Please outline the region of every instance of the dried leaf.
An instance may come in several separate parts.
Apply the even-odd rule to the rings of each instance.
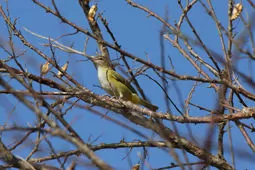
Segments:
[[[90,22],[93,22],[94,20],[94,18],[96,14],[98,7],[97,9],[97,5],[93,5],[90,9],[88,14],[88,18]]]
[[[230,20],[234,20],[238,18],[237,17],[241,14],[243,7],[244,6],[240,3],[238,3],[234,6],[231,17],[230,16]]]
[[[62,67],[63,72],[67,72],[66,71],[68,67],[69,61],[67,61],[66,64],[65,63]],[[60,71],[58,71],[57,76],[59,78],[61,78],[63,75],[64,74]]]
[[[131,170],[139,170],[140,166],[140,164],[137,164],[133,166]]]

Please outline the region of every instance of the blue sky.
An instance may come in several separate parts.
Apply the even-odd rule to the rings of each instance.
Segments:
[[[162,24],[154,18],[149,16],[144,12],[130,6],[123,0],[113,1],[101,0],[97,2],[99,7],[98,12],[102,12],[104,17],[106,18],[112,31],[123,49],[141,58],[148,59],[153,63],[160,66],[160,56],[159,33],[162,28]],[[13,0],[9,0],[9,7],[12,18],[18,18],[17,26],[28,40],[50,56],[50,50],[42,45],[48,42],[32,35],[22,28],[27,28],[36,33],[48,37],[56,38],[63,34],[75,32],[72,28],[64,24],[58,19],[40,8],[28,0],[17,1]],[[131,132],[83,109],[74,108],[66,117],[73,127],[82,137],[86,142],[89,138],[93,139],[99,138],[94,144],[105,142],[109,143],[113,142],[118,143],[123,137],[127,141],[131,141],[135,139],[142,139]],[[80,61],[87,59],[78,55],[71,55],[57,50],[56,54],[60,65],[63,65],[66,61],[70,61],[70,66],[67,72],[71,75],[80,83],[94,92],[101,95],[106,93],[96,86],[98,86],[97,73],[92,63],[88,61]],[[199,33],[202,39],[209,48],[220,55],[223,55],[222,49],[215,24],[200,5],[196,4],[194,8],[190,11],[190,19]],[[6,113],[0,121],[0,125],[7,123],[17,124],[26,126],[28,123],[33,124],[36,120],[34,114],[11,96],[0,95],[0,100],[5,102],[1,103],[0,112]],[[173,24],[178,21],[181,11],[176,1],[161,0],[156,2],[151,0],[140,0],[136,3],[142,4],[164,18],[165,14],[165,9],[168,9],[168,14],[169,22]],[[56,2],[62,15],[69,19],[76,24],[86,29],[90,30],[86,19],[77,1],[65,0],[57,0]],[[189,63],[169,42],[165,41],[165,56],[171,57],[176,72],[185,75],[196,75],[196,71]],[[163,98],[164,94],[156,84],[144,76],[139,76],[138,80],[145,93],[153,104],[159,105],[160,111],[166,110]],[[130,169],[127,159],[122,160],[129,151],[125,149],[113,150],[98,151],[97,154],[104,160],[112,165],[117,169]],[[181,108],[192,86],[193,82],[178,81],[172,81],[169,85],[169,94],[174,102]],[[14,38],[16,50],[27,50],[26,55],[20,58],[20,62],[31,72],[39,75],[39,66],[45,61],[27,48],[24,48],[20,41]],[[217,95],[206,85],[201,85],[194,94],[192,102],[213,109],[215,105]],[[166,165],[173,161],[167,153],[161,150],[153,149],[149,149],[149,164],[154,168]],[[61,39],[60,42],[66,45],[73,45],[74,48],[80,51],[84,51],[85,36],[81,34],[77,34],[74,36],[69,36]],[[214,1],[213,3],[216,14],[223,26],[227,27],[227,9],[228,1]],[[244,139],[234,124],[230,124],[235,148],[240,149],[240,145],[246,147],[242,150],[252,155],[252,151],[247,147]],[[199,143],[203,144],[205,139],[208,126],[202,124],[192,125],[193,134],[198,135]],[[240,156],[236,155],[236,165],[237,169],[251,169],[253,164],[254,158],[244,159]],[[138,129],[149,136],[153,136],[153,133],[138,126],[132,124],[122,117],[114,113],[110,112],[108,115]],[[73,146],[58,139],[52,139],[53,142],[59,150],[64,150]],[[87,54],[92,55],[96,55],[97,47],[94,40],[90,39],[87,48]],[[132,165],[140,161],[138,153],[143,151],[139,148],[132,151],[130,158]],[[6,41],[8,40],[7,31],[2,18],[0,18],[0,36]],[[189,138],[187,129],[184,124],[177,124],[182,136]],[[16,150],[16,153],[21,156],[27,156],[29,142],[24,148]],[[194,39],[194,35],[185,23],[182,30],[184,34]],[[241,60],[238,65],[243,72],[250,74],[249,70],[240,66],[247,64],[251,60]],[[246,18],[252,11],[245,0],[243,15]],[[193,116],[205,116],[207,113],[192,108],[191,112]],[[233,22],[237,32],[240,32],[243,28],[241,22],[237,20]],[[112,42],[108,34],[101,24],[100,24],[105,40]],[[17,134],[6,134],[5,142],[14,139]],[[112,59],[118,58],[119,54],[109,49]],[[24,89],[17,82],[12,82],[13,87],[20,89]],[[194,47],[201,56],[206,55],[199,47]],[[136,68],[142,65],[130,61],[132,68]],[[157,76],[149,69],[148,74],[159,80]],[[165,68],[172,69],[168,61]],[[226,148],[228,147],[227,134],[225,138]],[[51,6],[51,1],[47,0],[44,3]],[[189,155],[190,160],[198,160],[190,155]],[[43,90],[52,90],[47,87],[43,86]],[[1,49],[0,55],[6,56]],[[178,86],[180,93],[177,92],[175,86]],[[5,7],[5,2],[1,0],[1,4]],[[53,78],[50,73],[46,78]],[[42,149],[47,155],[47,149],[43,148]],[[175,115],[179,114],[172,108]],[[246,101],[253,107],[253,103]],[[7,113],[13,111],[11,116]],[[229,155],[226,159],[230,160]],[[181,97],[177,95],[181,93]]]

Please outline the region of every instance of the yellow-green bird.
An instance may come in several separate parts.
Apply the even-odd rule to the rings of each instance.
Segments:
[[[147,101],[140,98],[137,93],[136,91],[129,82],[118,73],[112,69],[112,68],[105,58],[101,56],[97,56],[92,59],[97,68],[99,81],[101,85],[102,88],[108,93],[113,96],[115,96],[127,101],[130,101],[136,104],[142,105],[154,111],[155,111],[159,108],[157,106],[153,105]]]

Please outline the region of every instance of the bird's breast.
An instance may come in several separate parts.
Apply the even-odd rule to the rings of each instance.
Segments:
[[[107,74],[107,70],[108,70],[107,68],[99,67],[98,68],[98,77],[101,87],[105,90],[110,94],[112,94],[112,88],[109,81]]]

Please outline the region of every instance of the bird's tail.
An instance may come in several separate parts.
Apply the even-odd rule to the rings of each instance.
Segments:
[[[140,100],[140,104],[153,111],[159,110],[158,109],[158,107],[152,104],[145,100],[141,99]]]
[[[132,101],[133,103],[142,105],[147,108],[153,111],[155,111],[159,108],[158,107],[152,104],[147,101],[140,98],[137,94],[133,94],[132,97]]]

